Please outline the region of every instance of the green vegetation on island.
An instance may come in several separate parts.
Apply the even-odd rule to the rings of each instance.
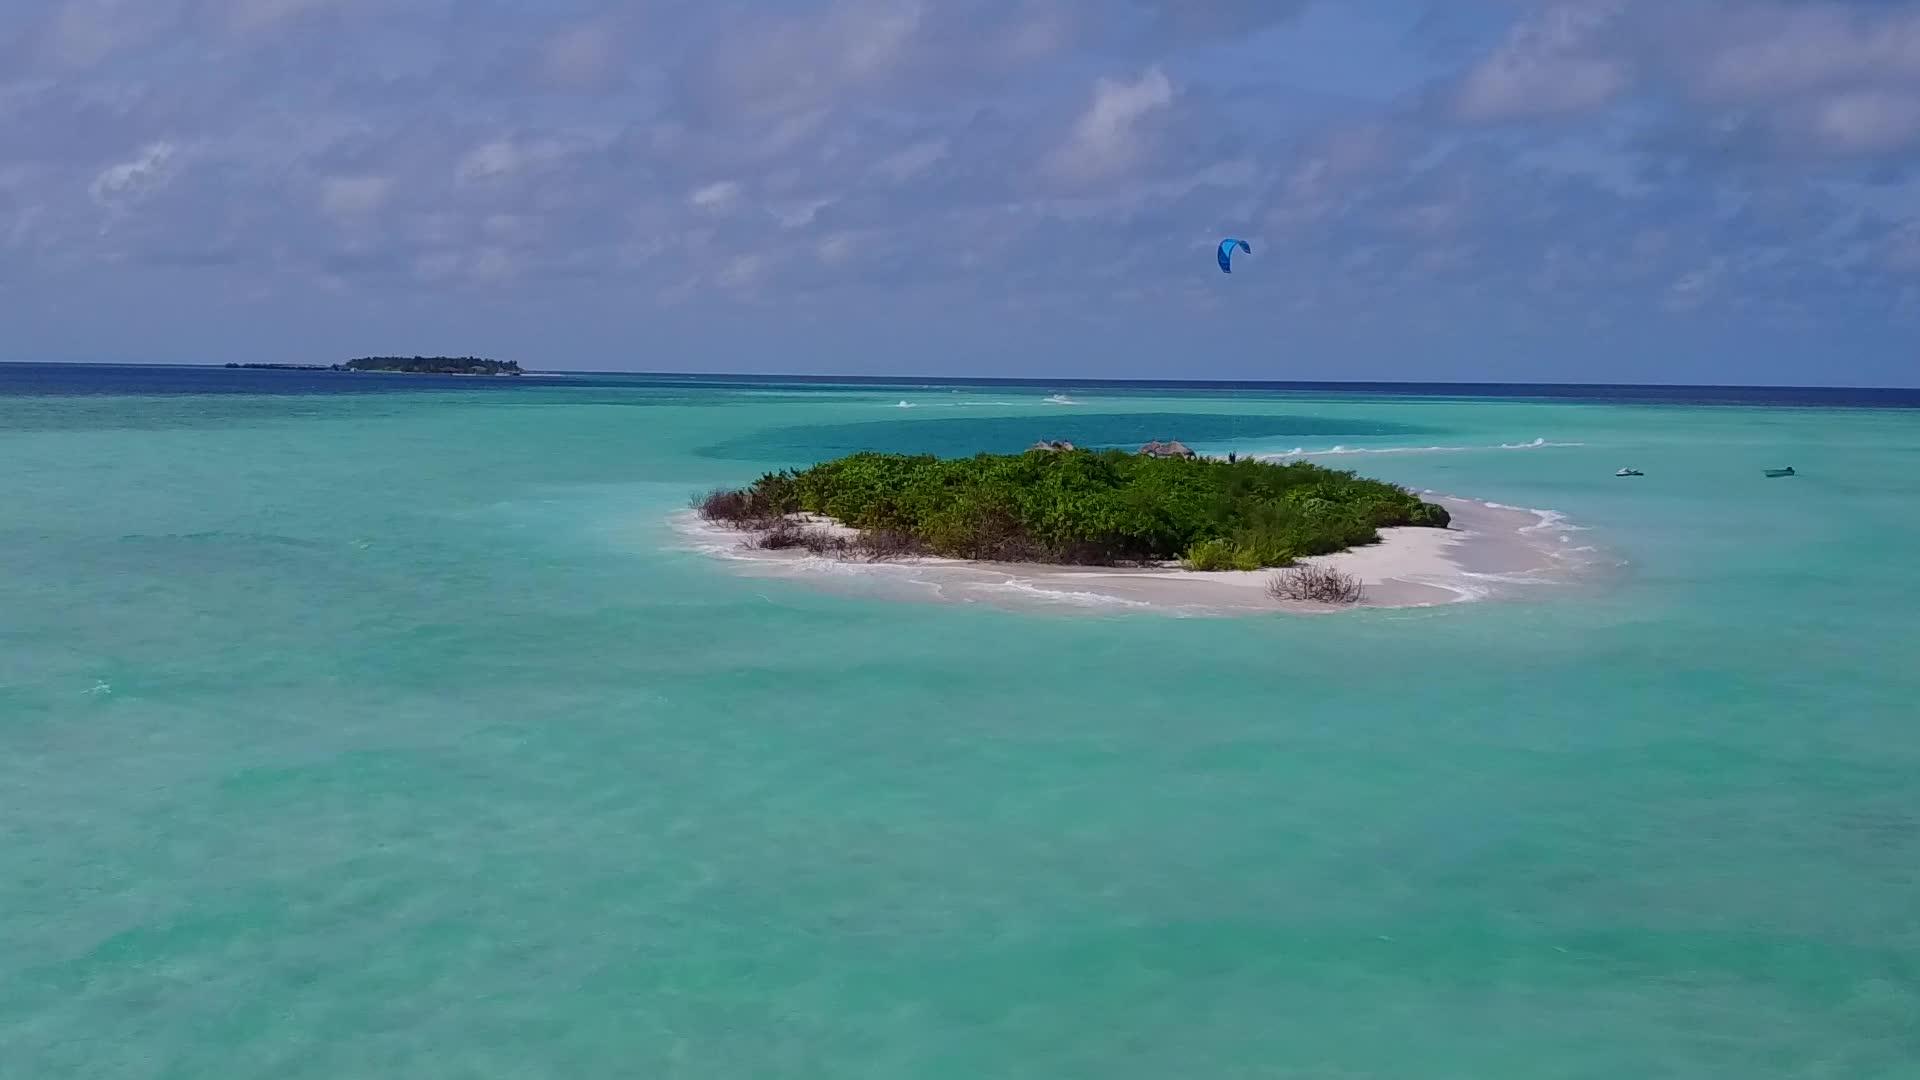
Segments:
[[[229,369],[347,372],[380,372],[418,374],[505,375],[517,376],[523,373],[517,362],[470,357],[370,357],[354,359],[344,364],[314,365],[279,363],[228,363],[223,366]]]
[[[344,366],[346,370],[360,372],[395,372],[419,374],[509,375],[521,375],[522,371],[517,362],[471,357],[389,357],[360,358],[348,361]]]
[[[705,520],[758,532],[763,547],[802,547],[850,557],[884,558],[917,553],[990,561],[1098,565],[1150,564],[1180,560],[1195,570],[1259,570],[1378,541],[1378,528],[1397,526],[1447,527],[1448,511],[1394,485],[1307,463],[1195,458],[1177,444],[1151,444],[1140,453],[1075,449],[1047,443],[1025,453],[954,459],[867,452],[797,470],[768,474],[744,489],[716,491],[695,501]],[[800,515],[818,515],[859,531],[854,537],[804,523]]]

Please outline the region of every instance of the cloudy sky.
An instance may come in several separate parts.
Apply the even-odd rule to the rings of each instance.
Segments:
[[[1080,376],[1920,384],[1920,3],[1879,0],[751,0],[10,0],[0,4],[0,360],[327,361],[371,351],[488,353],[550,368]],[[1230,278],[1213,267],[1212,246],[1227,233],[1253,242]]]

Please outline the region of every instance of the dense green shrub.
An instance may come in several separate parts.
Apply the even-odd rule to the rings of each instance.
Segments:
[[[1305,462],[1155,458],[1115,451],[1076,450],[952,459],[862,452],[797,471],[767,474],[748,488],[706,496],[700,510],[711,519],[749,527],[798,511],[825,515],[868,533],[886,533],[937,554],[970,559],[1106,564],[1184,560],[1195,569],[1253,569],[1288,566],[1298,559],[1377,541],[1377,528],[1410,525],[1446,527],[1447,512],[1398,487]]]
[[[1198,571],[1219,571],[1235,569],[1235,556],[1237,549],[1231,541],[1221,538],[1215,538],[1198,542],[1188,552],[1184,562],[1188,569]]]

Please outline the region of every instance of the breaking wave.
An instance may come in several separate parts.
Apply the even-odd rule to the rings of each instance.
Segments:
[[[1482,500],[1480,504],[1491,509],[1522,512],[1533,515],[1538,519],[1535,524],[1519,528],[1519,532],[1526,534],[1549,532],[1564,533],[1589,531],[1588,527],[1571,523],[1564,514],[1553,510],[1517,506]],[[1567,537],[1561,536],[1562,542],[1567,542]]]
[[[1049,589],[1024,580],[1012,579],[1006,581],[972,583],[966,587],[972,591],[1014,594],[1051,603],[1088,607],[1150,608],[1156,606],[1148,602],[1101,593],[1060,589]]]
[[[1276,461],[1308,457],[1354,455],[1381,455],[1479,452],[1501,450],[1525,450],[1580,447],[1584,443],[1553,441],[1541,438],[1521,443],[1506,443],[1490,446],[1442,446],[1438,445],[1414,447],[1350,447],[1341,445],[1320,449],[1297,447],[1284,452],[1258,453],[1249,456],[1261,461]]]

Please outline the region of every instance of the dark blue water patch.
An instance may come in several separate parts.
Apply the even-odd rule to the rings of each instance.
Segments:
[[[803,465],[861,451],[877,451],[959,457],[984,452],[1002,453],[1022,451],[1040,440],[1066,440],[1081,446],[1135,448],[1148,441],[1174,439],[1199,444],[1248,439],[1321,439],[1429,436],[1442,429],[1380,421],[1283,415],[1232,415],[1185,413],[1091,413],[1063,410],[1048,416],[886,421],[774,428],[698,449],[698,455],[717,459]]]
[[[588,387],[695,391],[705,403],[713,393],[789,391],[809,398],[829,390],[877,392],[943,389],[1017,389],[1053,393],[1096,393],[1113,396],[1162,396],[1172,393],[1209,397],[1373,397],[1436,400],[1527,400],[1602,404],[1814,408],[1920,409],[1920,388],[1639,385],[1623,384],[1382,383],[1323,381],[1028,379],[944,377],[778,375],[671,373],[567,372],[512,378],[481,378],[444,375],[396,375],[245,369],[185,365],[0,363],[0,397],[103,395],[313,395],[439,392],[487,392]]]
[[[568,379],[407,376],[367,377],[321,373],[239,370],[231,373],[204,369],[148,369],[39,365],[40,371],[26,372],[27,365],[0,365],[0,432],[75,431],[153,431],[245,428],[325,420],[391,418],[448,404],[495,409],[600,406],[624,409],[745,407],[754,405],[870,402],[870,397],[839,391],[794,388],[737,392],[721,389],[678,389],[634,383],[610,384]]]
[[[604,385],[603,381],[581,376],[486,377],[422,374],[353,373],[324,371],[244,369],[175,365],[0,364],[0,396],[316,395],[439,392],[481,392]]]
[[[482,393],[498,404],[575,406],[598,405],[632,408],[774,404],[856,403],[870,400],[865,392],[812,385],[774,385],[762,382],[705,382],[613,375],[574,374],[491,377],[367,373],[165,365],[0,364],[0,398],[222,398],[236,402],[229,408],[243,411],[260,408],[237,400],[249,397],[284,399],[382,395],[421,396],[427,393]],[[8,427],[88,427],[65,414],[53,419],[20,418]],[[219,406],[193,405],[198,412],[188,423],[196,427],[217,421]],[[131,426],[184,426],[161,415],[136,419]],[[272,405],[273,414],[286,419],[299,405]]]
[[[693,406],[723,408],[774,405],[798,405],[815,406],[836,404],[871,405],[874,399],[870,394],[835,392],[829,389],[773,391],[763,387],[746,390],[721,387],[694,389],[635,383],[625,387],[626,392],[617,394],[581,393],[531,395],[508,403],[516,407],[565,407],[588,406],[626,408],[689,407]]]
[[[1165,396],[1168,392],[1209,396],[1272,396],[1275,400],[1298,396],[1376,397],[1466,401],[1491,399],[1638,405],[1898,409],[1920,409],[1920,388],[1819,387],[1597,384],[1424,383],[1308,381],[1031,379],[1001,378],[634,373],[594,375],[633,385],[679,386],[709,389],[748,389],[786,386],[901,391],[959,388],[1012,388],[1070,394],[1076,391],[1111,396]]]

